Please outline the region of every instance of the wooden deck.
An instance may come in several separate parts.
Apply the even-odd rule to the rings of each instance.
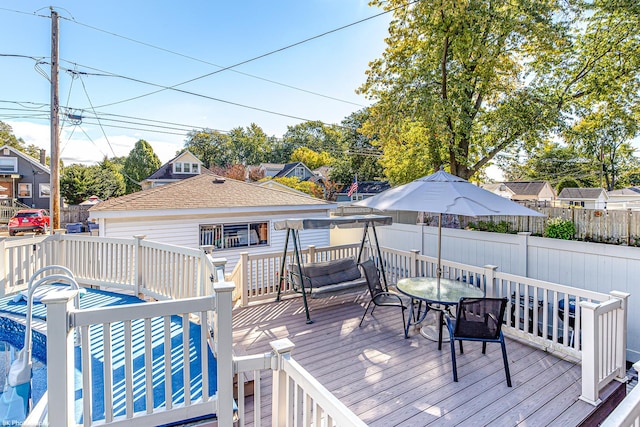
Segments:
[[[577,363],[561,359],[513,340],[507,340],[507,350],[513,384],[513,388],[507,388],[499,344],[488,344],[486,355],[481,354],[481,343],[465,342],[465,354],[457,356],[459,382],[453,382],[449,343],[445,343],[441,352],[437,348],[437,344],[422,337],[417,330],[411,330],[409,339],[404,339],[400,311],[396,308],[380,307],[367,316],[361,329],[358,324],[368,298],[362,293],[310,300],[312,324],[306,325],[302,299],[294,298],[234,310],[234,350],[240,354],[257,354],[271,351],[269,341],[288,337],[296,346],[292,354],[294,358],[366,423],[372,426],[444,426],[457,425],[480,426],[576,426],[595,408],[579,400],[581,368]],[[271,373],[265,371],[261,375],[263,399],[261,410],[262,425],[270,425],[271,403],[270,395]],[[247,411],[253,411],[252,397],[247,397]],[[252,415],[248,416],[246,425],[252,425]]]

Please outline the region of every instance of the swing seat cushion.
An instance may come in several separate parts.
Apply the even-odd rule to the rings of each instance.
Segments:
[[[347,258],[336,260],[323,262],[302,264],[301,268],[302,272],[302,279],[300,276],[297,265],[289,265],[290,278],[294,288],[298,292],[302,292],[304,283],[304,291],[312,296],[328,293],[341,291],[357,287],[362,287],[366,286],[366,278],[363,277],[359,268],[353,258]]]

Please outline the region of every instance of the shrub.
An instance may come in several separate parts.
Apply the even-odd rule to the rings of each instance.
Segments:
[[[566,220],[558,217],[559,218],[553,218],[549,220],[545,229],[544,236],[546,237],[559,239],[570,240],[574,238],[576,231],[574,223],[570,220]]]
[[[473,230],[494,232],[503,233],[508,233],[511,231],[509,230],[510,224],[506,221],[501,221],[497,223],[490,221],[479,221],[476,223],[469,223],[468,228]]]

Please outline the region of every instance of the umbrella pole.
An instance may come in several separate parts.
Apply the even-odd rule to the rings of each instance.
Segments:
[[[438,241],[437,264],[437,283],[439,286],[441,275],[442,275],[441,260],[441,245],[442,223],[442,213],[438,213]]]

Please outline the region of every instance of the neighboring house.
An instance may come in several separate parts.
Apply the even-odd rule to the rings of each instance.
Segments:
[[[50,205],[50,170],[45,164],[45,150],[40,150],[40,161],[33,158],[10,146],[6,145],[0,148],[0,199],[16,199],[22,203],[33,208],[44,209],[49,209]]]
[[[625,209],[640,210],[640,187],[630,187],[624,189],[608,191],[607,194],[608,198],[607,205],[607,209]]]
[[[329,166],[322,166],[312,171],[315,175],[317,180],[320,181],[323,179],[328,180],[331,169],[331,167]]]
[[[307,217],[328,217],[330,210],[336,208],[336,204],[304,195],[207,174],[202,174],[191,178],[104,201],[90,208],[90,220],[98,222],[101,237],[129,237],[142,234],[149,240],[211,251],[216,256],[228,258],[227,271],[231,271],[238,260],[241,252],[267,252],[283,249],[286,232],[273,230],[273,221],[279,219]],[[303,247],[313,244],[319,246],[330,245],[330,230],[306,230],[300,233]]]
[[[285,164],[275,163],[261,163],[258,167],[262,170],[264,171],[264,176],[267,177],[274,177],[284,168]]]
[[[181,153],[163,165],[155,172],[141,182],[142,190],[147,189],[189,178],[200,174],[207,171],[200,160],[187,150]]]
[[[352,202],[368,198],[378,194],[390,188],[391,187],[388,181],[365,181],[361,182],[358,182],[358,186],[357,191],[350,196],[348,196],[350,185],[345,185],[337,195],[336,202]]]
[[[561,205],[562,206],[566,206],[581,207],[589,209],[607,209],[608,196],[606,191],[601,188],[564,188],[560,193],[557,198]]]
[[[495,194],[508,199],[512,199],[515,194],[515,192],[508,187],[505,183],[487,183],[485,184],[481,184],[480,187]]]
[[[301,181],[305,181],[316,176],[303,162],[294,162],[292,163],[285,164],[283,168],[273,177],[276,178],[282,178],[286,177],[290,178],[293,177],[297,178]]]
[[[507,182],[488,184],[483,184],[481,187],[496,194],[510,199],[516,201],[526,201],[547,202],[556,199],[556,193],[548,182],[544,181],[509,181]]]

